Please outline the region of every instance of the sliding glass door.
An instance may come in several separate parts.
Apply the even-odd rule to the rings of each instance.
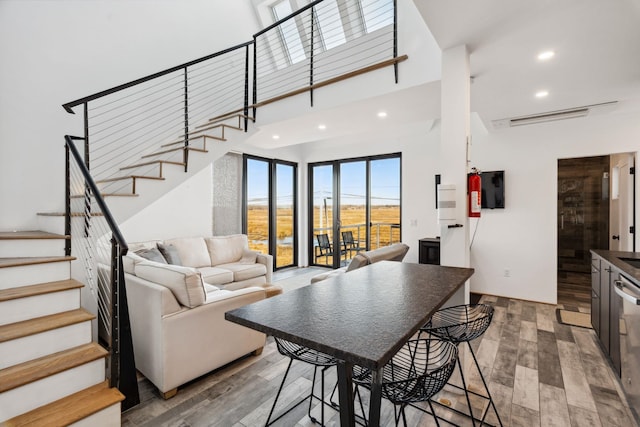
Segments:
[[[296,185],[297,167],[296,163],[244,155],[244,213],[243,230],[248,237],[250,249],[274,255],[274,269],[297,265],[296,206]]]
[[[309,164],[310,223],[309,246],[309,264],[336,268],[346,265],[358,252],[377,248],[401,241],[401,158],[399,153],[387,155]]]

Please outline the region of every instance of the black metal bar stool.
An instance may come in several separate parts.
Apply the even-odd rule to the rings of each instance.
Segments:
[[[447,383],[455,368],[458,353],[457,346],[451,342],[435,338],[409,340],[383,368],[382,391],[382,396],[394,404],[395,423],[397,427],[401,416],[405,427],[407,427],[405,410],[407,406],[420,402],[427,402],[431,412],[418,408],[423,411],[432,414],[437,425],[440,427],[439,418],[435,413],[430,399],[441,390]],[[357,387],[361,386],[370,389],[372,380],[372,372],[368,369],[354,366],[353,381]],[[400,406],[399,412],[396,406]]]
[[[335,358],[318,351],[281,339],[274,337],[278,350],[281,354],[290,358],[288,366],[282,381],[265,425],[267,427],[274,423],[295,408],[304,402],[309,399],[308,415],[312,422],[318,424],[317,419],[311,415],[311,410],[314,398],[320,401],[321,405],[321,420],[319,424],[324,426],[324,405],[332,406],[324,400],[324,376],[325,370],[337,363]],[[274,410],[292,364],[294,360],[297,360],[308,363],[314,366],[314,371],[311,392],[306,396],[290,408],[271,421]],[[316,375],[318,369],[321,369],[321,396],[319,397],[314,394]]]
[[[478,420],[483,426],[490,405],[493,409],[501,427],[501,420],[471,345],[471,341],[481,336],[489,328],[494,312],[493,307],[485,304],[473,304],[449,307],[436,312],[425,326],[420,330],[420,334],[427,333],[457,345],[462,342],[466,342],[487,394],[484,395],[468,390],[464,376],[463,367],[458,356],[458,363],[462,384],[462,388],[454,384],[449,385],[464,391],[469,410],[469,415],[450,407],[450,409],[456,412],[470,417],[474,426]],[[474,417],[469,393],[488,400],[489,404],[483,412],[482,419]]]

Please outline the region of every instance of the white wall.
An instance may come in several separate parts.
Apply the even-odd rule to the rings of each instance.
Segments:
[[[483,210],[471,251],[471,264],[476,270],[471,282],[471,291],[556,304],[557,270],[557,160],[561,158],[585,157],[640,150],[640,122],[637,118],[637,113],[604,115],[508,129],[487,134],[476,127],[473,137],[472,165],[482,170],[505,170],[505,209]],[[510,269],[510,277],[504,277],[504,269]],[[472,222],[472,232],[475,226]]]
[[[204,0],[132,0],[126,1],[104,0],[81,1],[73,0],[1,0],[0,6],[0,136],[0,230],[32,229],[37,227],[36,212],[61,211],[64,199],[64,163],[63,134],[82,134],[82,119],[80,114],[73,116],[62,110],[61,104],[250,40],[259,27],[250,1]]]
[[[212,191],[213,173],[212,165],[210,165],[165,195],[165,196],[154,202],[120,225],[123,236],[127,242],[143,241],[157,239],[161,240],[177,237],[204,236],[211,235],[212,229],[212,203],[213,195]]]

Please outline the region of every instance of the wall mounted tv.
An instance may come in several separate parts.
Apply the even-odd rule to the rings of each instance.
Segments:
[[[501,208],[505,208],[504,174],[504,171],[482,171],[481,176],[482,189],[481,200],[481,207],[490,209]]]

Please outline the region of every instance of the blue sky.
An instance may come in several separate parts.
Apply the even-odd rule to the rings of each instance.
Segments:
[[[371,171],[372,205],[398,205],[400,192],[400,158],[391,158],[371,161]],[[364,204],[366,192],[366,161],[361,161],[341,163],[341,184],[342,204]],[[249,200],[254,204],[266,204],[268,192],[268,163],[249,158],[248,163],[248,192]],[[316,204],[321,204],[324,197],[331,197],[332,183],[332,166],[314,167],[314,182],[315,186],[314,197]],[[277,165],[278,170],[277,191],[279,204],[286,205],[291,204],[293,184],[292,168],[285,165]]]

